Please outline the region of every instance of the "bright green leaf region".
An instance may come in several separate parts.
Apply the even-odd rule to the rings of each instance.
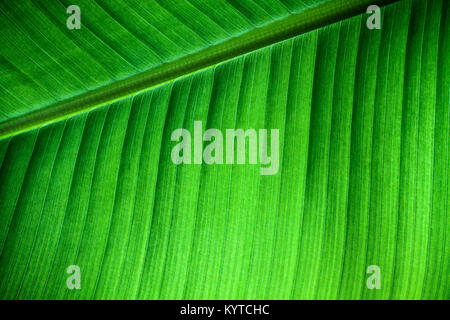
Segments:
[[[449,299],[450,225],[449,221],[450,59],[450,2],[443,0],[404,0],[381,7],[381,30],[367,28],[367,13],[337,19],[314,17],[322,26],[296,35],[277,39],[254,50],[237,52],[176,77],[106,103],[67,117],[55,112],[52,123],[25,131],[23,125],[0,141],[0,299]],[[336,3],[352,4],[359,1],[233,0],[137,1],[80,1],[82,29],[68,30],[66,8],[72,2],[60,0],[54,7],[42,1],[6,2],[0,3],[0,124],[18,117],[31,124],[28,115],[70,98],[82,104],[84,92],[99,90],[105,95],[115,82],[172,62],[216,44],[223,51],[229,50],[220,44],[230,38],[245,39],[246,34],[295,15],[306,17],[313,11],[324,15]],[[173,164],[171,133],[181,127],[193,132],[195,121],[201,121],[204,129],[279,129],[279,171],[273,175],[260,175],[260,164]],[[80,266],[81,289],[69,290],[67,267]],[[370,287],[371,265],[379,268],[379,288]]]

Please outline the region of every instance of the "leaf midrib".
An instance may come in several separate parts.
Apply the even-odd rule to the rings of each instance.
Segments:
[[[91,110],[98,107],[165,83],[172,80],[188,75],[267,46],[313,30],[365,12],[368,6],[373,4],[383,6],[390,4],[399,0],[340,0],[338,1],[330,1],[265,25],[196,52],[129,77],[103,86],[98,88],[27,113],[17,117],[0,122],[0,139],[8,137]]]

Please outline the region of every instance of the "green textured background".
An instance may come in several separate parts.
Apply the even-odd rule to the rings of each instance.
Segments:
[[[367,15],[360,15],[280,42],[63,121],[0,140],[0,298],[5,299],[363,299],[449,299],[449,222],[450,24],[450,2],[443,0],[407,0],[382,8],[382,30],[366,29]],[[65,1],[61,1],[60,16],[39,1],[27,2],[20,8],[12,2],[0,3],[1,34],[0,65],[0,120],[4,120],[121,78],[248,30],[254,26],[298,12],[318,1],[225,1],[196,20],[187,18],[209,1],[195,0],[179,2],[161,1],[148,2],[130,1],[103,2],[81,1],[83,27],[79,33],[65,29]],[[276,128],[280,130],[280,171],[274,176],[260,176],[258,165],[174,165],[170,159],[172,130],[183,127],[193,132],[193,120],[202,120],[204,128]],[[78,265],[81,269],[81,290],[67,290],[67,266]],[[367,290],[368,265],[378,265],[381,270],[381,290]],[[39,8],[39,14],[27,22],[11,23],[20,12]],[[45,33],[33,34],[33,26],[50,21]],[[142,17],[127,24],[125,19],[131,10]],[[179,19],[170,26],[163,14],[172,14]],[[163,38],[182,47],[178,53]],[[100,24],[94,14],[110,16]],[[159,6],[158,16],[152,16],[152,6]]]

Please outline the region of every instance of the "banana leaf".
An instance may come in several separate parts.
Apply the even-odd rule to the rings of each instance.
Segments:
[[[449,221],[450,61],[450,2],[443,0],[360,1],[352,0],[156,0],[72,1],[53,1],[0,1],[0,299],[449,299],[450,225]],[[173,132],[181,127],[193,133],[197,121],[206,129],[279,130],[279,167],[274,175],[260,175],[261,163],[173,163]],[[75,3],[80,9],[81,29],[67,28],[67,7]],[[380,5],[381,29],[369,29],[367,6]],[[79,269],[79,287],[71,288],[69,284],[73,265]],[[379,271],[377,288],[370,287],[373,267]]]

